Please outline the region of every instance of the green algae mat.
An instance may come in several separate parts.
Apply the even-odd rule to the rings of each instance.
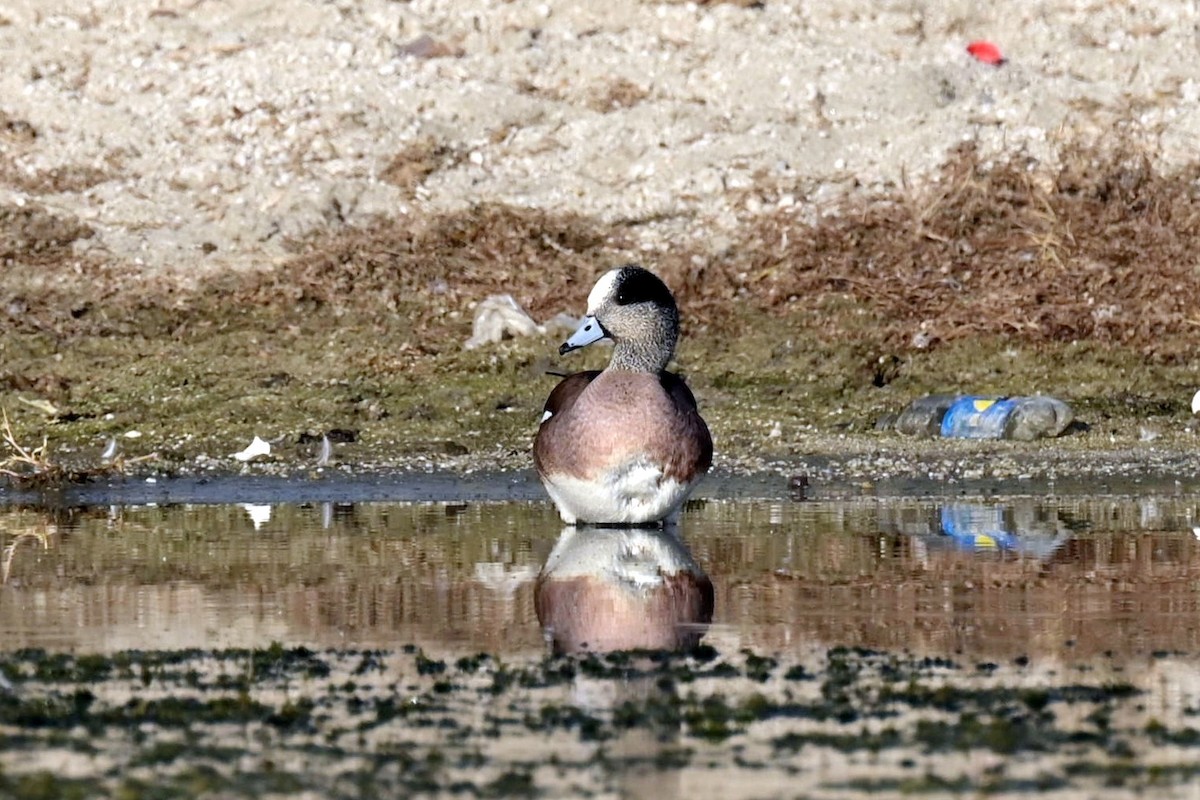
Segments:
[[[0,724],[5,740],[0,787],[10,797],[258,797],[265,796],[668,797],[831,797],[1058,792],[1065,796],[1095,796],[1094,792],[1177,794],[1200,772],[1200,735],[1190,707],[1163,714],[1160,703],[1173,690],[1184,658],[1163,654],[1135,668],[1101,662],[1089,668],[1017,660],[997,665],[839,647],[788,660],[701,647],[688,654],[637,652],[505,661],[483,654],[440,660],[411,647],[395,651],[313,650],[275,646],[259,650],[124,651],[108,656],[72,656],[24,649],[0,656],[0,671],[10,685],[0,695]]]

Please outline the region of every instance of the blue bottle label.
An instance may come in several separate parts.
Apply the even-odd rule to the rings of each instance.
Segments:
[[[942,437],[969,438],[981,439],[988,438],[1003,438],[1007,421],[1016,406],[1016,401],[1008,398],[965,396],[954,402],[942,419],[941,432]]]
[[[941,509],[940,516],[942,532],[951,538],[962,548],[979,551],[996,550],[1016,550],[1020,548],[1020,540],[1011,532],[1006,529],[1003,516],[1003,507],[981,506],[965,504],[948,504]]]

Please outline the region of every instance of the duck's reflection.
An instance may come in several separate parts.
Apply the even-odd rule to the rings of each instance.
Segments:
[[[535,612],[555,654],[641,649],[688,650],[698,645],[714,615],[714,587],[678,535],[678,528],[568,527],[561,532],[537,579],[534,591]],[[619,681],[594,681],[582,673],[573,684],[571,703],[592,712],[608,714],[625,703],[643,707],[651,697],[669,700],[677,691],[672,681],[662,685],[650,672]],[[635,728],[602,745],[603,758],[654,765],[678,743],[679,731]],[[623,769],[618,778],[618,794],[623,797],[684,797],[685,770],[662,766]]]
[[[660,528],[568,526],[564,529],[538,577],[535,588],[535,610],[541,625],[555,653],[596,652],[635,649],[689,650],[699,643],[713,617],[714,593],[711,581],[693,558],[674,526]]]

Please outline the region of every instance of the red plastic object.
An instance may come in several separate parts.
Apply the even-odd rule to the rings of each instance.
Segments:
[[[999,66],[1004,64],[1006,60],[1002,54],[998,46],[990,42],[983,40],[970,42],[966,48],[968,53],[978,60],[984,63],[995,66]]]

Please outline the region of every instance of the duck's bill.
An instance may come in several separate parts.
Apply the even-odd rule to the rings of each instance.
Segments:
[[[589,345],[605,337],[607,333],[594,316],[586,316],[580,325],[567,339],[560,347],[560,355]]]

